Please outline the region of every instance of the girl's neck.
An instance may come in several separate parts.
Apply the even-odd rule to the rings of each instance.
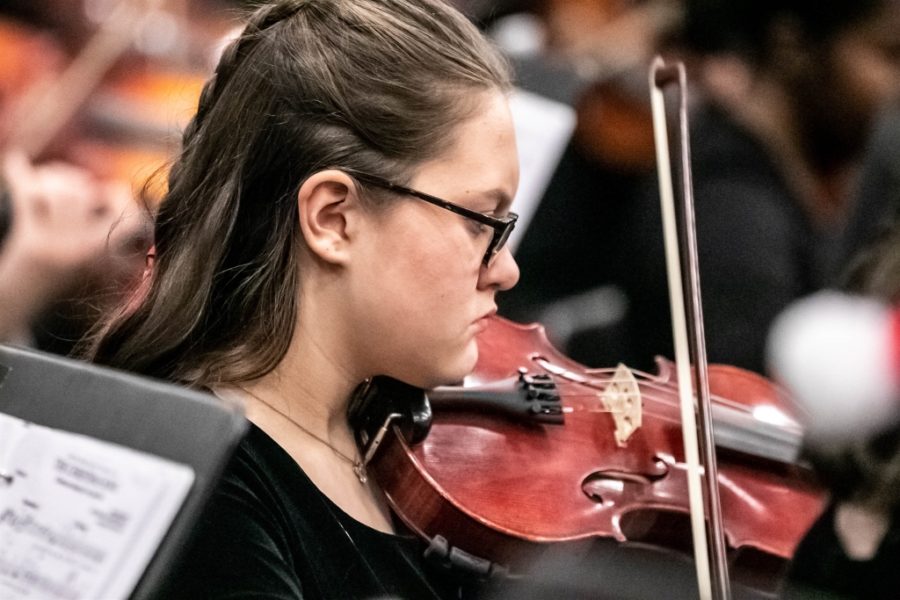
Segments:
[[[290,349],[276,369],[256,380],[217,390],[220,395],[230,395],[244,402],[247,418],[261,429],[289,454],[322,493],[353,518],[375,529],[388,533],[395,531],[382,494],[372,478],[361,480],[353,465],[360,457],[346,414],[350,396],[359,382],[356,373],[344,367],[327,336],[317,336],[298,325]]]
[[[355,363],[354,352],[340,315],[330,314],[343,304],[337,301],[325,301],[317,296],[303,293],[299,303],[300,309],[293,336],[285,356],[273,371],[258,379],[242,385],[246,390],[270,403],[277,402],[273,407],[289,414],[315,433],[328,439],[335,434],[344,435],[348,428],[346,415],[351,393],[365,377]],[[318,285],[318,289],[329,289],[328,285]]]

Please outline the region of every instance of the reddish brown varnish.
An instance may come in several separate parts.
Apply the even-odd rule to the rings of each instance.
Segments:
[[[660,373],[654,380],[639,382],[643,398],[643,426],[620,448],[614,441],[612,416],[603,412],[576,411],[568,413],[563,426],[529,424],[472,412],[435,412],[432,428],[425,441],[411,448],[399,437],[389,436],[370,466],[397,513],[411,528],[428,537],[442,535],[455,547],[514,568],[554,544],[594,538],[641,541],[676,550],[690,549],[689,507],[676,388],[670,362],[660,361]],[[823,493],[796,467],[731,452],[718,455],[719,484],[727,544],[735,578],[770,581],[785,564],[805,532],[824,507]],[[509,377],[522,367],[533,373],[545,373],[536,357],[593,379],[602,391],[605,380],[551,348],[540,325],[522,326],[496,317],[478,339],[480,357],[473,378],[483,382]],[[724,398],[747,405],[775,404],[788,411],[777,388],[765,378],[735,367],[710,366],[710,385],[714,403]],[[601,403],[584,396],[597,390],[564,382],[555,376],[564,407]],[[597,477],[604,473],[624,474],[619,490]]]

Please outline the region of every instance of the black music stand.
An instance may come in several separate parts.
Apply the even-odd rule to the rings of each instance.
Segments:
[[[14,417],[51,428],[84,435],[162,457],[191,467],[196,477],[179,511],[130,597],[141,600],[156,596],[164,587],[167,576],[187,543],[193,527],[217,483],[229,459],[247,431],[248,424],[238,409],[230,407],[210,396],[180,387],[75,360],[30,350],[0,345],[0,411]]]

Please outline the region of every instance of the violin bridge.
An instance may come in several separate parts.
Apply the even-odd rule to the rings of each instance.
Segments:
[[[624,447],[627,441],[634,432],[641,427],[642,419],[642,405],[639,386],[632,372],[625,365],[620,363],[617,367],[609,384],[600,395],[602,401],[605,408],[611,415],[615,424],[615,439],[618,447]]]

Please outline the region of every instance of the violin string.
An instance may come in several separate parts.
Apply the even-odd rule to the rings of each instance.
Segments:
[[[671,403],[671,399],[664,399],[645,394],[641,394],[641,398],[658,401],[660,405],[668,406],[673,410],[667,411],[658,411],[643,405],[641,411],[644,416],[667,421],[674,423],[680,423],[680,416]],[[595,406],[581,404],[574,406],[563,406],[563,413],[568,414],[575,414],[582,413],[593,414],[597,413],[618,414],[623,414],[628,411],[622,410],[610,409],[599,405]],[[566,399],[590,398],[599,400],[600,394],[591,394],[583,393],[581,394],[565,394]],[[750,409],[744,408],[743,413],[737,418],[752,419],[754,424],[758,421],[752,415]]]
[[[650,388],[660,392],[677,393],[677,382],[672,382],[668,384],[659,381],[658,376],[636,369],[625,367],[630,376],[626,377],[616,375],[621,368],[602,367],[587,369],[583,372],[593,375],[613,375],[605,378],[594,378],[577,381],[566,379],[564,375],[554,373],[544,368],[546,374],[550,376],[558,387],[562,385],[595,388],[600,393],[604,392],[609,385],[614,384],[632,385],[636,382],[643,388]],[[721,406],[728,408],[740,413],[750,414],[753,410],[745,404],[714,394],[710,394],[710,400]],[[665,404],[671,404],[674,399],[646,394],[642,391],[640,397]],[[567,371],[566,367],[558,367],[563,371]]]
[[[677,398],[673,397],[676,391],[673,387],[655,381],[649,375],[637,370],[628,370],[633,377],[616,376],[617,369],[601,368],[588,370],[594,374],[611,373],[612,377],[574,381],[562,375],[550,372],[546,374],[554,381],[554,385],[563,392],[565,399],[576,400],[587,398],[599,401],[611,384],[621,384],[626,387],[633,386],[636,382],[639,386],[638,395],[643,400],[648,400],[652,403],[674,409],[677,405]],[[731,411],[731,417],[741,419],[750,418],[756,421],[753,415],[753,407],[713,394],[709,398],[722,408]],[[581,404],[577,406],[563,407],[565,413],[579,413],[577,412],[619,414],[625,411]],[[676,422],[681,418],[671,413],[655,411],[645,404],[642,408],[643,414]],[[665,392],[670,395],[659,395],[647,392],[647,388],[657,392]],[[591,392],[584,392],[585,388],[596,390]],[[568,392],[576,388],[578,392]],[[728,419],[728,414],[723,418]]]
[[[628,411],[603,408],[599,407],[582,407],[564,407],[562,411],[566,414],[581,413],[593,414],[597,413],[614,414],[623,414]],[[679,422],[679,418],[673,414],[662,414],[644,410],[642,414],[656,419],[665,420],[672,422]]]
[[[750,413],[752,409],[746,405],[714,395],[710,396],[716,403],[739,412],[746,413]],[[646,399],[663,404],[671,404],[678,401],[676,399],[647,393],[642,390],[639,394],[641,398]],[[591,397],[600,397],[605,391],[605,389],[596,392],[566,393],[566,398]],[[576,387],[581,388],[584,384],[568,381],[556,382],[557,388],[561,388]],[[628,384],[633,383],[631,380],[619,379],[612,379],[605,382],[608,385],[614,383]],[[645,383],[643,387],[649,387],[658,391],[673,391],[661,386]]]
[[[660,391],[670,391],[674,394],[678,389],[670,388],[639,371],[629,371],[634,375],[637,382],[643,386],[650,387]],[[591,380],[583,383],[589,385],[608,385],[613,383],[630,384],[635,382],[630,378],[614,377],[610,377],[605,379]],[[745,405],[717,395],[711,395],[711,398],[722,404],[728,404],[739,409]],[[581,382],[569,381],[557,382],[560,383],[581,385]],[[595,371],[615,372],[612,369],[596,369]],[[672,382],[673,386],[677,382]]]
[[[627,411],[611,409],[597,406],[587,406],[583,404],[575,407],[564,407],[563,411],[569,413],[578,412],[620,414]],[[600,401],[603,392],[583,393],[564,393],[565,400],[576,400],[587,398]],[[643,414],[663,418],[672,419],[672,415],[664,412],[655,411],[651,408],[644,406],[642,409]],[[672,406],[670,402],[666,402],[661,398],[646,394],[641,394],[641,399],[650,399],[663,406]],[[562,382],[566,386],[576,386],[580,385],[570,382]]]
[[[661,411],[653,409],[652,405],[642,407],[641,411],[643,415],[672,422],[680,422],[680,417],[674,406],[667,402],[660,402],[661,405],[667,406],[671,409]],[[587,413],[590,414],[599,413],[622,414],[627,411],[606,408],[599,405],[593,406],[585,404],[579,404],[576,400],[575,406],[564,407],[563,412],[567,414]],[[738,415],[731,415],[717,418],[716,421],[724,423],[729,422],[733,423],[733,419],[752,419],[753,424],[757,421],[748,410]],[[593,397],[589,394],[584,394],[580,395],[566,395],[566,399],[584,397]]]
[[[590,368],[585,370],[586,373],[596,375],[611,374],[615,376],[596,380],[590,380],[583,382],[588,385],[599,385],[611,383],[628,383],[632,382],[631,378],[616,377],[615,375],[619,370],[618,368],[603,367],[599,368]],[[660,390],[669,390],[664,383],[660,382],[658,377],[651,374],[634,368],[626,367],[630,375],[640,383],[648,386],[652,386]],[[737,408],[743,406],[742,404],[728,399],[712,395],[711,397],[721,403],[732,404]],[[677,382],[673,381],[671,385],[677,385]],[[673,393],[677,391],[676,389],[670,389]],[[577,382],[569,381],[569,383],[579,383]]]

